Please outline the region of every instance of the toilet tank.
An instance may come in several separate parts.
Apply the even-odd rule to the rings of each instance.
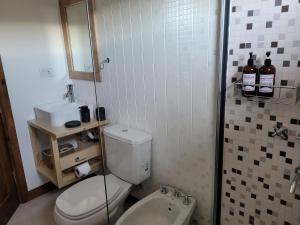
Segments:
[[[121,125],[112,125],[114,126],[104,127],[104,133],[105,147],[107,162],[107,166],[111,173],[120,178],[132,184],[138,185],[148,178],[150,177],[151,165],[151,144],[152,136],[142,131]]]

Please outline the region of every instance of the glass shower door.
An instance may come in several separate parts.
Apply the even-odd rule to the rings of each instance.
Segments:
[[[96,9],[97,29],[100,61],[107,58],[111,59],[110,64],[105,64],[101,71],[102,82],[95,82],[95,90],[98,100],[98,106],[105,108],[107,116],[113,124],[119,124],[144,131],[152,135],[151,177],[131,192],[130,196],[142,200],[159,189],[160,185],[168,185],[171,194],[176,188],[186,195],[192,195],[197,202],[197,206],[193,214],[193,219],[200,224],[212,224],[214,189],[214,156],[215,150],[218,84],[218,74],[217,51],[218,47],[219,1],[202,1],[144,0],[106,1],[96,0]],[[92,86],[85,84],[81,86],[91,93]],[[178,197],[179,204],[184,204],[185,197]]]

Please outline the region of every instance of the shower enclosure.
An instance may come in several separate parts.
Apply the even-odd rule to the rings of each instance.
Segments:
[[[95,31],[95,42],[90,41],[90,56],[96,48],[99,57],[92,62],[94,75],[92,82],[78,79],[73,80],[77,100],[91,104],[96,108],[104,107],[107,119],[113,124],[119,124],[149,133],[153,137],[151,159],[151,177],[140,185],[133,186],[124,208],[128,209],[136,200],[141,199],[158,190],[161,185],[169,185],[193,196],[197,202],[197,206],[193,216],[194,223],[205,224],[213,224],[215,158],[219,89],[219,56],[220,18],[222,6],[219,1],[201,1],[189,0],[181,1],[167,0],[163,1],[157,0],[146,1],[132,0],[94,0],[94,13],[95,27],[88,33],[91,40]],[[107,215],[112,214],[110,206],[112,200],[107,194],[108,187],[106,177],[110,172],[104,156],[102,172],[106,191]],[[105,157],[105,144],[101,133],[99,146]],[[99,68],[101,80],[96,76]],[[112,223],[107,216],[108,225]],[[87,5],[92,3],[86,0]],[[88,22],[92,19],[88,16]]]

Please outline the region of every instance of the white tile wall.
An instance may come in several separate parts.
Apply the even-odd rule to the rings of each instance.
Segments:
[[[159,184],[171,184],[179,187],[195,196],[198,202],[196,217],[202,225],[211,224],[213,189],[213,159],[215,142],[216,94],[217,96],[216,82],[217,76],[216,71],[217,65],[216,56],[218,17],[218,0],[119,0],[101,1],[97,1],[98,42],[101,59],[108,57],[113,61],[103,70],[103,82],[97,86],[98,95],[101,105],[106,107],[108,117],[114,122],[125,124],[145,130],[153,135],[153,161],[152,178],[144,184],[144,190],[141,195],[147,194],[158,188]],[[78,90],[77,97],[83,100],[94,101],[93,94],[93,84],[89,82],[74,81]]]

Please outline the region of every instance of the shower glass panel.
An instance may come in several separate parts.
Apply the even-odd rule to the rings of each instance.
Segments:
[[[95,39],[100,36],[94,34],[94,2],[90,0],[61,0],[64,6],[66,21],[62,26],[67,26],[67,42],[64,44],[68,44],[67,53],[68,51],[72,54],[68,59],[72,64],[70,73],[82,72],[83,76],[69,76],[73,79],[75,98],[80,104],[79,108],[81,123],[88,127],[81,134],[81,142],[85,145],[88,143],[97,146],[97,151],[91,151],[81,158],[82,164],[78,167],[83,166],[84,170],[87,170],[90,177],[85,178],[85,188],[81,204],[73,207],[75,211],[85,210],[86,217],[82,219],[83,223],[92,224],[99,224],[103,225],[110,224],[114,224],[108,215],[112,211],[108,204],[109,200],[114,197],[119,193],[119,187],[115,184],[108,181],[105,175],[108,174],[106,167],[103,132],[104,126],[109,124],[100,108],[101,103],[99,94],[97,94],[97,86],[100,79],[99,73],[97,53],[97,48]],[[80,176],[80,168],[75,168],[75,172]],[[92,74],[92,76],[86,77],[85,76]]]
[[[196,224],[208,225],[212,224],[214,189],[214,160],[216,133],[217,103],[218,89],[218,65],[217,58],[219,26],[219,0],[187,0],[183,1],[165,0],[114,0],[108,1],[96,0],[96,24],[97,41],[99,48],[99,61],[109,58],[111,63],[101,63],[101,70],[102,82],[94,82],[74,81],[76,87],[80,90],[79,97],[93,103],[98,107],[104,107],[107,119],[113,124],[120,124],[125,127],[142,131],[152,136],[151,155],[151,163],[148,168],[152,176],[137,186],[124,177],[120,178],[107,166],[107,160],[103,161],[103,171],[105,183],[109,217],[108,224],[114,224],[123,213],[122,219],[117,224],[138,224],[142,217],[146,224],[160,218],[156,214],[166,219],[164,224],[171,224],[179,217],[180,209],[174,211],[173,220],[169,216],[168,205],[161,202],[153,202],[161,208],[153,207],[144,211],[151,213],[146,215],[141,214],[144,210],[138,210],[140,218],[133,216],[129,217],[122,212],[131,207],[138,199],[140,204],[145,201],[145,197],[156,191],[158,196],[162,196],[165,189],[170,195],[175,195],[176,203],[180,205],[189,204],[188,194],[196,201],[196,207],[192,209],[192,218]],[[130,187],[130,193],[122,193],[123,187],[120,183],[114,186],[117,179]],[[109,144],[103,141],[104,135],[100,135],[100,144],[105,156],[105,146]],[[119,165],[125,162],[126,154],[123,158],[119,158]],[[124,165],[125,170],[133,165]],[[119,193],[113,193],[117,188]],[[119,199],[121,193],[124,199]]]

